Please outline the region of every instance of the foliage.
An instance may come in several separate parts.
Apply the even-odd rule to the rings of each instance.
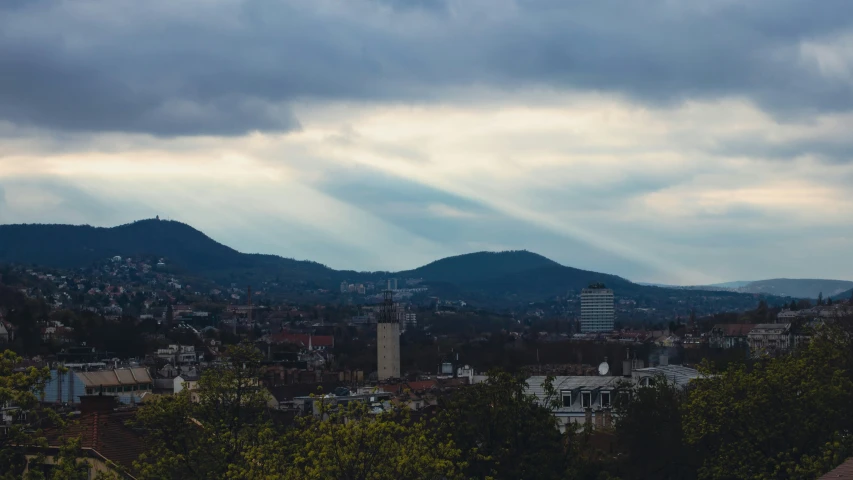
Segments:
[[[261,353],[251,346],[239,345],[228,348],[228,364],[206,369],[195,390],[184,389],[179,395],[159,398],[141,407],[134,422],[137,427],[144,429],[148,448],[146,453],[135,465],[144,478],[203,479],[224,477],[232,466],[238,463],[247,450],[257,445],[260,433],[269,427],[269,421],[265,416],[269,394],[259,385]]]
[[[538,404],[533,396],[525,393],[526,383],[522,380],[504,372],[490,372],[488,381],[456,391],[449,399],[440,402],[439,423],[444,434],[450,435],[456,445],[462,450],[466,464],[465,475],[470,478],[520,479],[538,479],[561,478],[565,471],[566,461],[562,438],[550,410]]]
[[[625,472],[625,479],[685,479],[695,477],[694,452],[683,441],[682,424],[683,404],[686,394],[682,389],[661,375],[656,377],[650,386],[622,385],[627,389],[626,393],[618,395],[614,404],[617,437],[620,450],[625,452],[622,461],[621,470]]]
[[[851,453],[849,433],[853,427],[853,415],[849,408],[853,401],[851,342],[837,327],[827,327],[818,331],[809,345],[794,355],[765,360],[749,370],[744,366],[734,366],[714,376],[696,381],[687,398],[682,415],[685,440],[690,447],[703,453],[698,470],[698,478],[705,479],[748,478],[754,479],[787,478],[812,478],[836,464],[838,460]]]
[[[44,453],[40,453],[30,460],[30,468],[24,477],[25,480],[89,480],[89,475],[90,465],[84,460],[78,460],[82,455],[80,447],[80,439],[70,439],[63,445],[59,449],[52,462],[48,464]],[[47,470],[40,468],[42,466],[50,466]],[[105,479],[105,476],[100,476],[101,479]],[[49,473],[46,476],[45,471]]]
[[[267,429],[257,447],[248,452],[241,468],[231,469],[230,479],[244,479],[320,480],[325,479],[356,480],[439,479],[461,478],[458,460],[461,454],[449,438],[438,435],[430,429],[425,421],[412,422],[405,410],[397,410],[375,414],[364,403],[354,402],[339,408],[321,406],[319,415],[300,418],[297,427],[279,436],[271,429]]]
[[[61,420],[50,410],[40,408],[40,397],[51,376],[50,371],[47,367],[41,368],[30,367],[26,368],[19,368],[22,359],[11,350],[0,353],[0,405],[12,407],[4,413],[12,417],[11,426],[0,436],[0,479],[20,478],[26,463],[18,447],[30,445],[44,445],[45,441],[42,432],[42,427],[47,421],[61,425]]]

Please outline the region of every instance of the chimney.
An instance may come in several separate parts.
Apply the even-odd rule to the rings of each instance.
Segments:
[[[112,411],[116,405],[116,396],[100,395],[83,395],[79,397],[81,402],[80,408],[81,414],[93,413],[97,412],[102,413],[107,413]]]
[[[592,409],[588,406],[585,410],[585,424],[591,426],[592,422]]]
[[[668,364],[668,355],[666,354],[661,354],[659,357],[659,365],[662,366],[667,366]]]
[[[604,427],[607,428],[611,428],[612,426],[612,413],[610,408],[609,408],[604,411]]]
[[[595,413],[595,427],[596,429],[600,429],[604,426],[604,422],[603,411],[599,409]]]
[[[629,360],[625,360],[621,363],[623,363],[622,374],[625,377],[630,377],[632,373],[632,362]]]

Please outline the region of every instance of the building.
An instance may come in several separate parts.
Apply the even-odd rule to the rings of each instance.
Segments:
[[[377,326],[377,368],[378,380],[382,381],[401,377],[400,366],[400,324],[396,314],[391,290],[384,293],[384,299]]]
[[[45,386],[42,402],[47,403],[67,403],[75,406],[81,402],[80,398],[86,395],[99,395],[117,397],[120,402],[126,404],[140,402],[143,394],[153,392],[153,381],[147,369],[140,367],[132,367],[109,370],[86,371],[72,370],[64,373],[56,370],[51,370],[51,378]]]
[[[548,399],[544,387],[546,376],[532,376],[527,381],[528,386],[527,392],[533,394],[540,403],[556,400],[558,405],[552,409],[561,431],[565,431],[567,425],[571,423],[586,423],[598,428],[612,426],[611,410],[615,397],[624,381],[623,377],[601,375],[603,376],[559,376],[553,377],[553,386],[558,396],[556,399]]]
[[[344,281],[340,283],[340,292],[343,293],[347,293],[349,285],[348,282]]]
[[[169,345],[168,348],[158,349],[156,356],[171,363],[176,365],[192,363],[197,363],[198,357],[194,346],[176,345]]]
[[[134,463],[145,450],[142,435],[130,425],[136,413],[131,411],[115,411],[116,404],[114,397],[95,396],[83,396],[80,406],[81,415],[64,428],[48,427],[44,432],[45,442],[44,446],[33,447],[26,455],[30,462],[27,468],[35,468],[36,452],[45,455],[41,459],[43,464],[37,467],[47,472],[55,462],[56,456],[69,439],[77,439],[81,444],[76,462],[88,464],[88,478],[94,478],[101,474],[106,474],[110,478],[138,478],[139,474],[135,468]]]
[[[613,331],[614,326],[615,315],[614,304],[614,294],[613,290],[605,288],[603,284],[591,284],[589,287],[582,290],[581,295],[581,317],[580,324],[582,333]]]
[[[758,324],[748,333],[748,342],[753,355],[765,353],[778,353],[787,351],[793,347],[795,342],[791,323],[777,323],[775,324]]]
[[[394,291],[398,290],[398,285],[397,280],[396,278],[392,278],[387,280],[387,290]]]
[[[417,314],[413,312],[406,312],[401,316],[401,320],[403,327],[404,331],[409,329],[413,330],[417,328]]]
[[[679,387],[686,388],[690,381],[702,377],[698,370],[680,365],[674,365],[664,364],[662,356],[662,364],[654,367],[632,369],[631,376],[634,383],[644,386],[648,386],[654,383],[654,377],[663,376],[670,382]]]
[[[741,347],[745,348],[749,346],[748,334],[755,328],[756,324],[717,324],[712,329],[709,336],[709,345],[711,348],[726,349]]]

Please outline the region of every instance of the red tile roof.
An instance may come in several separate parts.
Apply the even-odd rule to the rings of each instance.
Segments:
[[[714,326],[713,330],[717,331],[718,330],[722,332],[724,336],[746,336],[755,328],[756,324],[719,324]]]
[[[50,447],[60,447],[66,439],[75,438],[80,438],[83,450],[91,450],[99,456],[115,463],[129,471],[133,471],[133,462],[145,451],[141,436],[125,424],[134,417],[134,412],[94,412],[82,415],[78,420],[69,423],[64,431],[47,429],[45,433]]]
[[[829,479],[853,479],[853,458],[850,458],[843,463],[835,469],[820,477],[820,480]]]

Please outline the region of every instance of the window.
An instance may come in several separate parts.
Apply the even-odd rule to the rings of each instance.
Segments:
[[[562,392],[562,406],[565,407],[571,407],[572,403],[572,395],[571,391],[565,391],[567,392]]]
[[[600,402],[602,407],[607,408],[611,407],[611,395],[609,391],[605,392],[601,392],[601,400]]]
[[[582,406],[584,408],[590,408],[592,401],[591,403],[592,396],[591,392],[582,392],[581,394]]]

